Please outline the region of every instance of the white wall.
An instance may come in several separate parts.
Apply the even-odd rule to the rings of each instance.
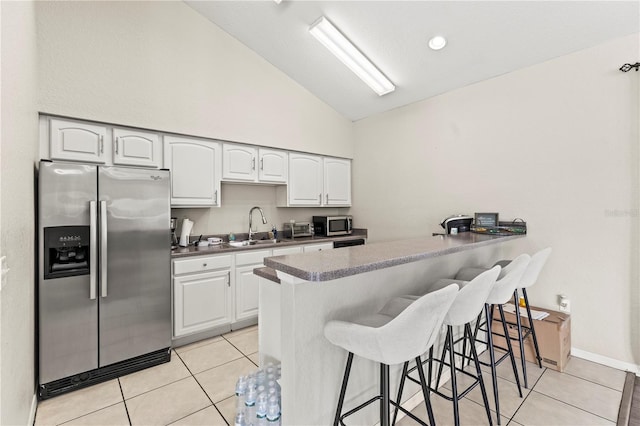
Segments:
[[[0,349],[1,353],[0,376],[0,425],[28,424],[32,413],[35,392],[34,359],[34,162],[37,158],[38,131],[36,106],[36,38],[34,5],[30,2],[1,2],[1,59],[2,69],[0,75],[1,120],[0,195],[0,255],[6,256],[9,272],[1,288]]]
[[[483,82],[355,123],[354,202],[353,214],[360,226],[369,228],[370,239],[377,241],[408,237],[429,237],[443,217],[456,213],[499,212],[502,219],[524,218],[529,223],[529,234],[511,255],[524,251],[532,252],[550,245],[554,249],[550,261],[530,293],[531,303],[557,309],[556,295],[563,292],[572,299],[572,347],[632,364],[640,364],[638,305],[639,108],[639,73],[617,71],[622,64],[638,60],[640,37],[636,34]]]
[[[353,152],[351,123],[263,59],[180,1],[82,2],[37,2],[39,65],[39,107],[43,112],[186,134],[351,158]]]

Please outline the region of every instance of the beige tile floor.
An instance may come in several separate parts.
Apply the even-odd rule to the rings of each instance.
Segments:
[[[37,409],[35,425],[232,425],[235,412],[234,386],[238,376],[255,370],[257,366],[258,330],[255,326],[175,349],[171,362],[64,395],[40,402]],[[528,364],[529,389],[523,391],[525,397],[519,398],[510,364],[504,362],[498,367],[502,425],[615,425],[625,377],[625,372],[573,357],[564,373]],[[460,404],[461,425],[487,424],[480,391],[475,388]],[[449,402],[434,396],[433,402],[437,425],[452,425],[452,410]],[[426,420],[426,412],[423,404],[414,410],[414,414]],[[402,419],[397,425],[416,424],[408,419]],[[490,384],[490,374],[485,374],[485,380]]]

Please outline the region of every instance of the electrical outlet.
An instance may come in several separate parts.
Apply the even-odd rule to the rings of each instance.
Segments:
[[[563,295],[559,295],[558,301],[559,307],[560,312],[570,313],[571,306],[571,302],[570,300],[567,296]]]

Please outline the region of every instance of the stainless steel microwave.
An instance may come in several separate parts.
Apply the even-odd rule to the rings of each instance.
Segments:
[[[315,235],[329,236],[348,235],[352,233],[352,216],[348,215],[344,216],[313,216],[313,222]]]

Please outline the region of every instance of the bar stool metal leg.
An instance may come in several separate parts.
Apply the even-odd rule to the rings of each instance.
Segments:
[[[409,362],[410,361],[408,361],[403,364],[403,369],[401,377],[397,396],[396,400],[399,404],[400,403],[408,370]],[[394,413],[393,418],[391,424],[395,425],[397,417],[398,411],[397,405],[394,410]]]
[[[487,333],[488,349],[490,357],[490,363],[495,404],[496,409],[497,423],[499,425],[501,424],[499,403],[496,364],[491,328],[493,317],[493,305],[485,304],[485,317],[487,320]],[[476,327],[474,334],[474,341],[477,334],[479,327]]]
[[[455,426],[460,426],[459,409],[458,396],[457,391],[456,372],[455,365],[454,342],[452,328],[452,326],[447,326],[447,331],[445,351],[448,349],[449,351],[449,355],[451,379],[452,397],[454,417],[454,422]],[[440,365],[440,371],[442,368],[442,362]],[[443,353],[444,356],[444,350]]]
[[[519,344],[520,348],[521,362],[523,374],[523,383],[525,388],[528,388],[528,382],[526,370],[526,363],[524,347],[524,341],[523,337],[521,319],[520,315],[519,302],[518,290],[516,289],[514,293],[515,314],[517,327]],[[508,340],[508,334],[507,337]]]
[[[536,358],[538,362],[539,367],[542,368],[541,359],[538,343],[535,331],[534,324],[528,299],[527,293],[525,288],[522,288],[522,290],[525,302],[531,333],[533,340],[535,351]]]
[[[506,337],[505,340],[506,340],[507,348],[510,354],[510,359],[516,382],[518,389],[520,399],[523,397],[520,381],[514,354],[512,346],[511,340],[508,336],[508,329],[503,307],[502,305],[498,305],[498,307],[503,327],[503,331]]]
[[[390,415],[389,406],[390,402],[389,391],[389,365],[380,363],[380,393],[382,397],[380,401],[380,420],[381,426],[390,426]]]
[[[349,376],[352,364],[354,353],[349,352],[345,369],[345,372],[338,401],[336,412],[333,425],[335,426],[339,426],[341,413],[342,411],[346,390]]]
[[[429,424],[433,426],[436,424],[429,396],[429,392],[423,369],[422,363],[420,357],[416,357],[416,364],[418,367],[418,371],[421,384],[422,391],[426,406],[429,419]],[[400,399],[398,399],[398,403],[400,403]]]
[[[473,338],[470,326],[468,322],[465,326],[465,332],[468,337],[470,341],[470,345],[471,353],[473,357],[476,369],[476,370],[485,408],[489,422],[489,425],[492,426],[493,424],[492,418],[485,386],[483,380],[482,373],[480,365],[475,347],[475,342]]]

